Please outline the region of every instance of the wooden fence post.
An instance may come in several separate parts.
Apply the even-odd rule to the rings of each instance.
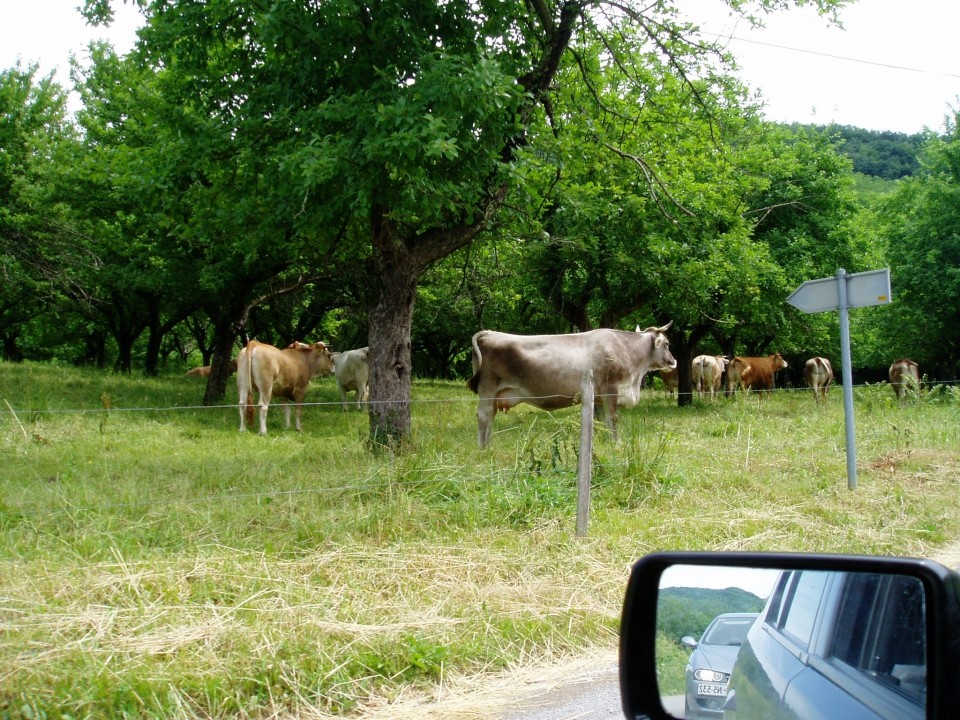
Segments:
[[[581,439],[580,443],[577,491],[576,537],[585,537],[587,533],[589,516],[592,475],[592,454],[593,432],[594,398],[593,375],[592,370],[588,369],[583,372],[581,384]]]

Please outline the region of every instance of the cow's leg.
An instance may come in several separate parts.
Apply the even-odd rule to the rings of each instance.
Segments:
[[[341,407],[343,412],[346,412],[348,409],[348,403],[347,392],[338,377],[337,382],[337,386],[338,390],[341,400]]]
[[[240,417],[240,432],[246,432],[246,418],[250,401],[250,388],[247,383],[246,378],[247,369],[244,360],[246,359],[241,357],[241,361],[238,365],[238,405]]]
[[[483,397],[483,388],[480,388],[477,412],[478,426],[478,443],[480,447],[484,447],[489,443],[492,432],[492,424],[495,413],[495,407],[496,403],[494,397]]]
[[[247,400],[246,393],[240,392],[239,401],[240,429],[239,427],[240,432],[246,432],[246,426]]]
[[[616,426],[617,420],[617,393],[618,389],[615,385],[614,387],[601,387],[595,388],[595,392],[602,398],[602,404],[604,411],[604,421],[607,428],[616,442],[618,439]]]
[[[259,434],[265,436],[267,433],[267,427],[266,422],[268,409],[272,393],[272,388],[269,387],[265,389],[261,389],[259,396]]]

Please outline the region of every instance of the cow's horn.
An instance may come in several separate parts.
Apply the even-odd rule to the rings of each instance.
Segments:
[[[672,324],[672,320],[665,325],[661,327],[651,326],[646,328],[641,332],[664,333],[670,328]],[[638,325],[636,331],[640,332]]]

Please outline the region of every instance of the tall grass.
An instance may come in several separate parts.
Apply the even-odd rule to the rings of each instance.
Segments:
[[[654,549],[769,549],[925,555],[960,536],[960,400],[949,391],[898,407],[888,386],[856,389],[859,487],[847,490],[842,404],[839,389],[819,408],[807,393],[779,392],[761,403],[753,396],[681,408],[652,390],[637,409],[621,412],[621,443],[597,438],[589,538],[574,537],[579,410],[546,414],[523,406],[497,418],[491,448],[476,448],[475,397],[460,383],[416,382],[412,438],[406,449],[389,457],[366,451],[367,415],[341,411],[332,379],[315,380],[301,433],[283,429],[280,407],[270,409],[268,437],[240,433],[234,388],[221,408],[198,407],[203,388],[194,377],[138,378],[39,364],[0,365],[0,717],[325,717],[356,714],[501,669],[615,646],[622,595],[631,561]]]

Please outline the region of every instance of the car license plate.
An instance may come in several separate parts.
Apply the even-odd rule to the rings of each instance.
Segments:
[[[697,688],[697,694],[703,696],[725,696],[727,689],[725,683],[698,683]]]

